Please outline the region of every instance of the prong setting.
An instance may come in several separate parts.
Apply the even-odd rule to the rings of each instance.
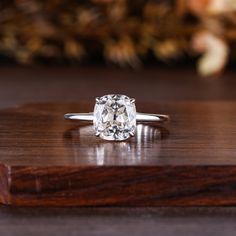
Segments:
[[[100,97],[96,97],[95,99],[96,103],[98,103],[99,105],[100,101]]]
[[[134,137],[135,136],[135,132],[134,131],[130,131],[129,133],[131,137]]]
[[[135,99],[134,98],[130,98],[130,103],[133,104],[135,103]]]

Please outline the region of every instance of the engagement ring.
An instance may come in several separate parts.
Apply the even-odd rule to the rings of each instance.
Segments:
[[[122,141],[127,139],[135,135],[136,127],[136,122],[156,122],[161,123],[169,121],[169,115],[149,114],[136,112],[135,99],[129,97],[125,95],[116,94],[112,94],[96,98],[96,102],[95,104],[94,111],[89,113],[69,113],[64,115],[65,119],[86,121],[93,122],[94,127],[96,136],[106,140],[118,141]]]

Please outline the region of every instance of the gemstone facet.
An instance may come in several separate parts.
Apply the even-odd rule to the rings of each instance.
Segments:
[[[114,94],[110,94],[112,95],[107,95],[100,97],[96,99],[96,103],[94,109],[94,127],[97,136],[101,137],[102,139],[109,140],[122,141],[127,139],[135,134],[136,124],[136,113],[135,100],[124,95]]]

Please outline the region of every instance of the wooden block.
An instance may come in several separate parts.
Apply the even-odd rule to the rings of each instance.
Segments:
[[[94,105],[85,103],[55,103],[33,104],[2,111],[0,113],[0,202],[4,204],[24,206],[201,206],[236,205],[236,102],[178,102],[162,104],[144,104],[138,105],[138,111],[169,114],[172,120],[167,126],[163,127],[152,124],[138,124],[136,136],[125,142],[111,142],[95,137],[92,126],[81,122],[71,122],[63,120],[63,114],[67,112],[90,112]]]

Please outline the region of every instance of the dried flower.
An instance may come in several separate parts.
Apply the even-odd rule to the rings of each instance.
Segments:
[[[105,49],[105,57],[109,60],[122,66],[130,65],[131,67],[136,68],[140,66],[140,62],[136,53],[135,46],[131,38],[127,37],[124,37],[117,41],[111,39],[106,42]]]
[[[157,57],[164,61],[167,60],[171,59],[175,59],[179,57],[182,54],[183,50],[183,45],[181,41],[170,39],[164,41],[158,42],[155,44],[153,49],[156,56]]]
[[[227,46],[224,40],[208,32],[200,32],[196,34],[195,34],[193,38],[193,49],[197,52],[202,54],[202,56],[198,62],[198,70],[201,75],[206,76],[216,74],[223,70],[228,58],[228,53],[229,51]]]
[[[73,39],[67,39],[65,42],[65,54],[68,58],[72,59],[76,59],[79,60],[85,55],[85,51],[82,45],[77,41]]]
[[[126,14],[127,9],[126,0],[115,0],[117,1],[113,1],[108,8],[107,11],[108,16],[112,22],[116,22],[121,20],[124,19],[124,18]]]
[[[236,10],[236,1],[234,0],[211,0],[208,5],[207,10],[208,13],[214,15],[216,15],[231,12]]]

